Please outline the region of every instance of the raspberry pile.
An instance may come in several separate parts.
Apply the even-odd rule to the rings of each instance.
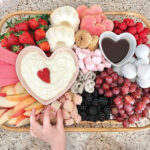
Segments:
[[[96,88],[97,88],[100,95],[104,95],[109,98],[112,97],[113,101],[111,105],[111,112],[114,117],[117,121],[122,122],[124,127],[128,127],[130,123],[131,124],[134,124],[135,122],[140,120],[141,118],[148,117],[148,111],[150,107],[150,89],[143,89],[138,87],[137,83],[131,82],[131,80],[127,79],[117,75],[117,73],[115,72],[110,68],[105,71],[101,72],[96,78]]]
[[[88,121],[94,121],[92,122],[101,121],[109,120],[110,119],[110,115],[111,111],[110,104],[111,101],[107,98],[103,96],[100,96],[97,89],[95,89],[95,90],[92,94],[90,93],[85,92],[85,91],[83,92],[82,97],[83,99],[82,104],[77,106],[78,110],[79,113],[83,121],[85,120]]]
[[[124,22],[120,22],[117,20],[113,21],[114,23],[114,27],[113,32],[119,35],[120,34],[126,32],[128,32],[132,34],[132,36],[133,34],[137,42],[137,45],[143,44],[147,44],[148,46],[150,45],[146,43],[148,42],[148,38],[147,36],[149,33],[149,29],[145,27],[144,26],[142,22],[137,22],[135,23],[133,19],[129,18],[126,18],[122,21]]]

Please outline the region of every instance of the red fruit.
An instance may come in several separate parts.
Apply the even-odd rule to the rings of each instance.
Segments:
[[[32,37],[29,32],[25,31],[19,36],[19,42],[22,44],[30,44],[34,45],[34,41]]]
[[[125,111],[122,107],[120,110],[119,108],[119,113],[122,114],[126,113],[125,112]]]
[[[148,42],[148,38],[146,37],[144,38],[143,39],[143,44],[146,44]]]
[[[135,33],[136,35],[136,28],[134,27],[129,27],[127,31],[128,32],[134,35]]]
[[[42,29],[36,29],[35,32],[35,40],[38,41],[39,41],[45,38],[45,31]]]
[[[9,41],[10,46],[15,45],[19,45],[19,38],[13,34],[10,34],[8,38],[8,43]]]
[[[137,41],[137,45],[139,45],[143,43],[143,40],[142,39],[138,39]]]
[[[144,111],[143,109],[142,116],[143,117],[148,117],[149,113],[149,112],[146,108]]]
[[[129,112],[133,110],[133,107],[131,105],[127,104],[126,105],[125,103],[124,108],[127,112]]]
[[[134,35],[134,36],[137,41],[139,39],[139,35],[137,34]]]
[[[20,23],[15,25],[15,31],[18,31],[16,32],[21,31],[28,31],[28,24],[24,22],[22,22]]]
[[[127,120],[123,120],[123,127],[128,127],[129,125],[129,121]]]
[[[97,84],[96,83],[95,88],[99,89],[97,88],[100,88],[100,86],[101,85]]]
[[[118,87],[114,87],[113,90],[113,94],[118,95],[120,93],[120,89]]]
[[[134,98],[129,95],[126,95],[124,99],[126,104],[133,105],[135,102]]]
[[[41,19],[38,19],[39,24],[41,24],[45,26],[48,26],[48,22],[46,20],[39,18]]]
[[[142,117],[140,114],[137,114],[135,115],[136,121],[140,121]]]
[[[136,83],[131,83],[129,90],[130,93],[132,93],[136,91],[137,85]]]
[[[123,107],[123,103],[121,101],[121,103],[116,105],[116,106],[118,109],[122,109]]]
[[[144,110],[146,106],[145,102],[141,102],[143,101],[139,102],[137,105],[137,108],[140,110]]]
[[[46,52],[47,57],[50,57],[52,53],[49,51]]]
[[[134,115],[132,115],[129,119],[129,123],[132,124],[134,124],[136,120],[136,116]]]
[[[122,30],[126,30],[127,28],[127,24],[123,22],[121,24],[120,22],[119,28]]]
[[[122,85],[124,81],[123,77],[119,76],[118,79],[118,84]]]
[[[150,98],[146,96],[144,96],[143,98],[142,96],[142,100],[145,104],[149,104],[150,102]]]
[[[149,92],[149,88],[145,88],[144,91],[145,93]]]
[[[104,90],[109,90],[110,87],[108,83],[104,83],[102,87],[103,87]]]
[[[40,48],[44,51],[49,51],[50,49],[49,43],[46,41],[44,41],[38,44]],[[40,42],[40,41],[39,40],[39,42]]]
[[[105,97],[111,98],[113,95],[113,94],[111,90],[109,90],[105,91],[105,95],[104,93]]]
[[[146,32],[145,31],[142,31],[139,33],[139,37],[143,39],[147,36]]]
[[[124,79],[124,86],[128,86],[128,88],[131,84],[131,80],[129,79]]]
[[[34,18],[32,19],[30,19],[28,23],[30,28],[33,29],[37,29],[39,26],[39,22]]]
[[[117,28],[119,27],[120,23],[119,21],[115,20],[112,22],[114,23],[114,27]]]
[[[149,28],[144,28],[144,32],[147,34],[149,34],[149,30],[150,32]]]
[[[43,81],[47,83],[50,83],[50,70],[47,68],[43,68],[43,70],[39,70],[37,73],[38,77]]]
[[[113,80],[113,81],[117,81],[118,79],[118,74],[115,72],[114,71],[111,75],[111,76]]]
[[[115,107],[114,106],[111,110],[112,115],[117,115],[118,113],[118,109]]]
[[[10,44],[9,43],[8,38],[4,37],[1,41],[1,46],[4,48],[9,49],[10,48]]]
[[[1,98],[2,97],[6,97],[8,95],[5,93],[0,93]]]
[[[150,48],[150,44],[146,44],[149,48]]]
[[[103,83],[103,79],[101,77],[97,77],[96,80],[96,84],[101,85]]]
[[[132,96],[135,98],[133,99],[137,99],[141,98],[142,91],[140,90],[142,89],[137,89],[136,91],[132,93]]]
[[[108,76],[107,72],[103,71],[102,73],[101,71],[100,77],[102,78],[106,78],[104,77]]]
[[[134,20],[129,18],[126,18],[122,21],[125,22],[127,25],[128,26],[130,27],[135,25]]]
[[[118,86],[117,82],[113,82],[110,86],[112,87],[110,88],[113,88]]]
[[[9,30],[10,31],[16,32],[15,27],[10,27]]]
[[[122,103],[122,99],[119,97],[117,97],[113,100],[116,105],[121,104]]]
[[[22,46],[24,45],[13,45],[11,48],[13,52],[16,52],[14,53],[19,54],[24,47]]]
[[[128,117],[129,116],[125,113],[119,115],[124,118],[124,119]]]
[[[122,88],[121,86],[121,91],[123,95],[125,95],[129,93],[129,87],[127,86],[123,86]]]
[[[135,27],[136,27],[137,32],[139,33],[144,30],[144,27],[142,23],[141,22],[137,22]]]
[[[123,32],[119,29],[114,29],[114,32],[118,35],[122,33]]]
[[[112,68],[108,68],[107,71],[108,74],[110,75],[114,72]]]
[[[101,88],[99,88],[98,91],[99,95],[103,95],[104,94],[104,90]]]
[[[105,79],[106,83],[111,84],[113,80],[111,76],[106,76]]]
[[[116,119],[118,122],[122,122],[124,119],[125,118],[121,117],[117,116]]]
[[[141,114],[142,112],[142,110],[141,110],[136,107],[135,110],[136,115],[137,114]]]
[[[130,116],[134,114],[134,113],[133,109],[132,111],[128,111],[127,114]]]

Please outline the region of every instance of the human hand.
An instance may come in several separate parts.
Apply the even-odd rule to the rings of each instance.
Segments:
[[[52,150],[65,150],[65,133],[64,129],[62,113],[60,109],[57,113],[57,122],[55,126],[51,125],[50,120],[49,114],[50,112],[51,106],[49,105],[50,106],[46,107],[44,111],[43,126],[39,124],[36,120],[35,115],[35,110],[32,110],[32,112],[30,118],[30,131],[31,135],[42,140],[46,142],[51,146]]]

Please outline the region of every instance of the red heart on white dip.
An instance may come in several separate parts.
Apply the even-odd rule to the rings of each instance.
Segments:
[[[16,70],[18,77],[20,81],[24,87],[29,93],[31,95],[41,103],[46,105],[51,103],[57,99],[67,91],[72,85],[76,79],[79,72],[79,68],[78,61],[76,54],[69,48],[62,48],[55,51],[51,56],[52,57],[47,57],[43,51],[39,48],[35,46],[28,46],[21,51],[17,58],[16,63]],[[50,82],[45,82],[38,76],[38,72],[44,69],[44,67],[48,69],[50,73]]]

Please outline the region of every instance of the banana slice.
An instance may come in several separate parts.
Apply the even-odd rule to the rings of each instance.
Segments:
[[[78,29],[78,27],[80,22],[78,14],[75,8],[74,8],[70,6],[62,6],[64,7],[60,7],[54,10],[51,15],[50,17],[50,21],[53,27],[54,26],[62,25],[70,27],[75,31],[77,31]]]
[[[66,47],[72,48],[73,45],[75,41],[74,35],[75,33],[73,29],[69,27],[65,26],[55,26],[57,27],[52,27],[46,32],[46,36],[50,45],[51,49],[52,52],[59,48]]]

